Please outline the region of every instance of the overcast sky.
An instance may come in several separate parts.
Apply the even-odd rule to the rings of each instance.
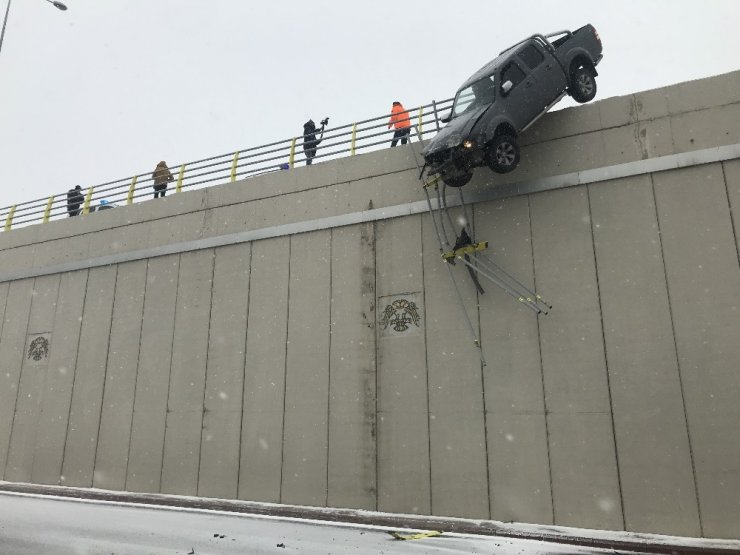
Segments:
[[[332,127],[390,112],[392,100],[400,100],[408,107],[450,97],[465,79],[502,49],[533,33],[570,29],[592,22],[603,40],[604,58],[599,68],[597,100],[740,69],[740,3],[736,0],[624,0],[611,2],[470,0],[463,2],[430,0],[345,2],[323,0],[254,2],[232,0],[64,0],[70,9],[62,13],[44,0],[13,0],[0,60],[0,207],[63,192],[76,184],[88,186],[152,170],[160,159],[172,166],[301,134],[304,121],[331,116]],[[6,0],[0,0],[0,18],[5,12]]]

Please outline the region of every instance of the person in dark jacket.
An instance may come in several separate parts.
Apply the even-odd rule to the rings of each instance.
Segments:
[[[165,197],[168,182],[174,181],[174,177],[168,168],[165,161],[160,161],[157,165],[152,175],[153,180],[154,198],[158,198],[158,196]]]
[[[322,139],[325,126],[323,120],[320,130],[321,136],[317,139],[316,137],[317,129],[314,121],[310,119],[304,124],[303,147],[306,158],[306,162],[305,163],[307,166],[312,164],[312,160],[316,155],[318,145]]]
[[[72,189],[69,190],[67,194],[67,204],[68,216],[71,217],[79,215],[80,211],[80,207],[84,201],[84,197],[81,191],[81,186],[77,185]]]

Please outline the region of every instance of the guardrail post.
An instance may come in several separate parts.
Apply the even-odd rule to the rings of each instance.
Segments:
[[[294,165],[295,155],[295,150],[297,139],[298,138],[293,138],[292,141],[290,150],[289,161],[289,169],[293,169]]]
[[[13,205],[10,210],[6,219],[5,225],[4,228],[5,231],[10,231],[15,210],[16,210],[16,205]]]
[[[423,107],[419,107],[418,125],[417,130],[419,141],[423,141],[423,133],[422,129],[423,123]]]
[[[132,204],[133,200],[134,190],[135,192],[135,186],[137,182],[138,176],[133,176],[132,181],[128,191],[127,200],[127,205],[128,205]]]
[[[433,100],[432,103],[434,114],[435,121],[437,132],[441,131],[440,130],[439,120],[437,108],[436,101]]]
[[[356,122],[353,126],[352,132],[351,143],[351,155],[353,156],[355,155],[356,147],[356,138],[357,126]]]
[[[182,164],[184,165],[181,165],[176,185],[176,193],[177,193],[181,192],[182,188],[183,177],[184,175],[186,164]]]
[[[87,214],[89,213],[89,209],[94,187],[92,185],[89,189],[85,198],[82,214]]]
[[[43,219],[43,223],[48,223],[50,215],[50,213],[54,198],[53,194],[48,200],[46,206]]]
[[[239,151],[235,152],[231,169],[231,182],[235,182],[236,178],[236,174],[237,166],[239,158]]]

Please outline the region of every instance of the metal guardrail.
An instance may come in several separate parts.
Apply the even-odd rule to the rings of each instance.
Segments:
[[[168,191],[180,192],[185,189],[201,188],[271,172],[292,169],[306,160],[303,148],[304,138],[300,136],[171,167],[175,184],[168,184]],[[379,150],[388,144],[395,129],[387,129],[389,114],[326,130],[313,161],[336,159],[354,155],[361,151]],[[85,200],[80,207],[80,215],[92,213],[103,199],[112,204],[120,203],[126,205],[142,201],[154,193],[152,170],[121,179],[92,186],[81,190]],[[68,217],[67,204],[67,191],[51,196],[0,208],[0,222],[5,232],[15,228],[64,218]],[[442,114],[451,108],[453,99],[447,99],[407,110],[412,130],[416,130],[416,136],[419,141],[439,132]]]

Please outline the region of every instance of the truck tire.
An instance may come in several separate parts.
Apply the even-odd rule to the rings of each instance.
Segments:
[[[462,187],[468,183],[472,179],[473,173],[472,171],[466,173],[453,175],[447,175],[443,173],[441,176],[442,181],[448,186],[457,188]]]
[[[570,88],[570,93],[576,102],[581,103],[585,103],[590,101],[595,97],[597,89],[595,78],[591,69],[581,66],[574,71],[571,80]]]
[[[515,137],[510,135],[496,135],[487,147],[485,159],[490,169],[497,173],[507,173],[513,171],[517,167],[520,160],[520,151]]]

